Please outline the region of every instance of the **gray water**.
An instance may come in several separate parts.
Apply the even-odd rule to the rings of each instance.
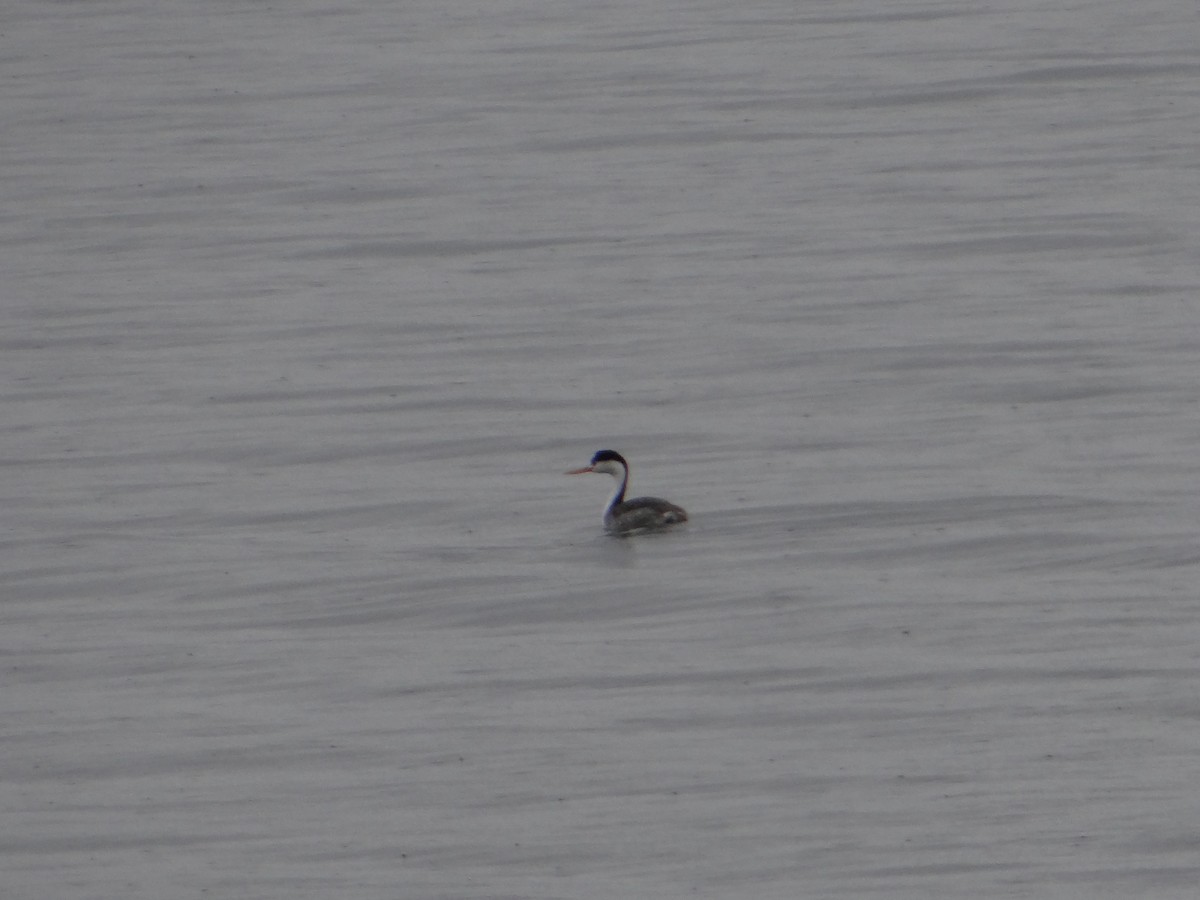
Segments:
[[[0,887],[5,898],[440,898],[1192,898],[1200,876],[1197,575],[1200,16],[1187,0],[1032,3],[651,0],[283,3],[12,0],[0,25],[3,555],[0,559]],[[674,533],[617,541],[599,526],[609,479],[562,477],[604,446],[631,458],[634,488],[687,506],[693,522]]]

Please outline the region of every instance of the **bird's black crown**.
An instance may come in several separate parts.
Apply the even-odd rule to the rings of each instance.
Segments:
[[[601,462],[608,461],[615,461],[627,466],[625,459],[618,453],[609,449],[605,449],[596,452],[591,461],[591,465],[595,465]]]

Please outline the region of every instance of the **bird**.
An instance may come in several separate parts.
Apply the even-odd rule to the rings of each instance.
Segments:
[[[604,509],[603,522],[606,531],[616,535],[626,535],[638,532],[661,529],[688,521],[688,515],[684,509],[663,499],[652,497],[641,497],[625,500],[624,496],[629,482],[629,465],[622,455],[612,450],[604,449],[595,453],[587,466],[565,472],[569,475],[593,473],[610,474],[618,483],[617,489]]]

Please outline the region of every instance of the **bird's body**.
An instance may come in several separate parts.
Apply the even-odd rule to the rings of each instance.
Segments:
[[[629,483],[629,465],[621,455],[611,450],[601,450],[596,453],[588,466],[570,471],[566,474],[602,473],[611,475],[618,483],[617,489],[604,509],[603,520],[605,528],[611,533],[623,535],[650,530],[657,530],[688,521],[688,515],[684,509],[663,499],[655,497],[642,497],[625,500],[624,496]]]

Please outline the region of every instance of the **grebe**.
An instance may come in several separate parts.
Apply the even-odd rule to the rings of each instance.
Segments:
[[[614,534],[629,534],[635,532],[663,528],[687,521],[688,517],[684,509],[665,500],[653,497],[643,497],[623,500],[629,479],[629,466],[625,459],[617,452],[610,450],[599,450],[593,457],[588,466],[568,471],[566,474],[602,473],[611,475],[618,483],[618,488],[605,508],[603,518],[605,529]]]

